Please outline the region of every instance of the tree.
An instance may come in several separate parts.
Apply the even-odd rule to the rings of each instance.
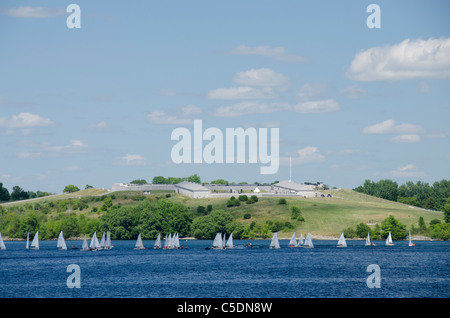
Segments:
[[[146,180],[144,179],[138,179],[131,181],[130,184],[134,184],[141,185],[148,184]]]
[[[95,188],[94,187],[90,185],[86,185],[85,187],[85,191],[87,189]]]
[[[201,181],[200,177],[196,174],[192,175],[187,178],[187,181],[200,184],[201,182]]]
[[[8,189],[3,187],[3,185],[0,181],[0,202],[5,201],[9,201],[10,199],[10,195]]]
[[[211,181],[211,184],[228,184],[228,181],[227,181],[223,179],[219,179]]]
[[[407,234],[405,225],[401,223],[397,220],[391,215],[390,216],[383,220],[381,226],[381,230],[382,228],[381,234],[383,238],[387,238],[389,232],[391,232],[392,238],[394,240],[398,240],[403,239],[405,238]]]
[[[450,196],[448,199],[447,197],[447,202],[444,206],[443,209],[444,215],[444,219],[445,223],[450,223]]]
[[[14,186],[13,188],[10,196],[12,201],[22,200],[27,199],[29,198],[29,194],[20,187],[18,186]]]
[[[63,193],[71,193],[76,192],[81,190],[77,187],[78,186],[73,185],[68,185],[64,188]]]
[[[359,223],[356,227],[355,232],[357,236],[361,238],[366,237],[367,237],[367,234],[371,232],[371,230],[369,226],[363,223]]]
[[[162,176],[155,176],[152,181],[153,184],[168,184],[167,179]]]

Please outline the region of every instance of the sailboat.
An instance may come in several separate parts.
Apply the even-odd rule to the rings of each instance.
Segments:
[[[344,233],[342,232],[338,242],[337,245],[337,247],[347,247],[347,245],[344,235]]]
[[[87,240],[86,234],[85,233],[84,239],[82,245],[81,251],[86,251],[90,250],[88,245]]]
[[[222,240],[222,249],[225,249],[226,247],[226,234],[224,233]]]
[[[302,233],[301,231],[300,237],[297,244],[298,247],[302,247],[304,243],[304,238]]]
[[[305,240],[303,247],[306,248],[314,248],[314,245],[313,245],[310,233],[308,231],[308,233]]]
[[[213,242],[212,247],[214,249],[223,249],[222,237],[221,233],[217,233]]]
[[[29,231],[27,234],[26,249],[29,249],[30,248],[29,243]]]
[[[365,247],[366,246],[375,246],[375,245],[374,243],[370,241],[370,234],[369,231],[366,239]]]
[[[179,235],[180,234],[176,233],[175,234],[173,238],[173,243],[172,241],[173,248],[178,249],[180,248]]]
[[[1,231],[0,233],[0,250],[6,250],[6,247],[4,243],[3,239],[1,235]]]
[[[411,247],[414,246],[416,245],[412,242],[411,237],[411,231],[409,231],[409,245],[407,245]]]
[[[386,246],[394,246],[392,239],[391,233],[390,231],[386,240]]]
[[[39,236],[39,231],[37,231],[34,237],[30,247],[31,247],[31,249],[39,250],[39,241],[38,234]]]
[[[158,249],[161,248],[161,242],[160,233],[159,233],[156,240],[154,245],[154,249]]]
[[[91,242],[89,246],[92,251],[97,251],[100,247],[100,245],[97,238],[96,233],[95,231],[91,240]]]
[[[61,231],[58,238],[57,246],[58,250],[67,250],[67,248],[63,235],[63,231]]]
[[[298,244],[296,238],[295,231],[292,236],[288,245],[288,247],[294,248],[292,247],[298,247]]]
[[[141,237],[141,233],[139,233],[136,243],[135,248],[133,248],[137,250],[141,250],[145,249],[145,248],[142,241]]]
[[[107,231],[106,240],[104,245],[104,249],[110,250],[113,246],[111,240],[111,238],[110,231]]]
[[[231,233],[228,239],[226,244],[226,248],[233,248],[235,247],[233,241],[233,233]]]
[[[102,237],[100,241],[100,245],[99,249],[104,249],[105,247],[106,240],[105,236],[105,232],[103,232]]]
[[[280,247],[277,235],[277,233],[274,233],[269,247],[271,249],[279,249]]]
[[[171,233],[169,233],[169,234],[166,238],[165,242],[164,249],[172,249],[173,247],[173,245]]]

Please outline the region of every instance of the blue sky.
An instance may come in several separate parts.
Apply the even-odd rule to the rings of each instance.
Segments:
[[[0,181],[8,188],[18,185],[27,190],[38,190],[59,193],[69,184],[110,188],[112,183],[142,178],[150,181],[157,175],[183,177],[197,173],[206,183],[219,178],[237,182],[270,182],[289,179],[289,157],[292,157],[292,179],[297,182],[320,181],[336,187],[354,188],[366,180],[392,179],[400,183],[419,180],[431,182],[450,178],[450,81],[450,4],[446,1],[134,1],[6,1],[0,2]],[[260,175],[260,164],[173,164],[170,150],[177,143],[169,138],[176,127],[193,128],[193,119],[201,119],[205,128],[279,128],[280,167],[276,175]],[[66,6],[75,2],[81,9],[81,29],[68,29]],[[378,4],[381,10],[381,28],[368,28],[366,7],[372,3]]]

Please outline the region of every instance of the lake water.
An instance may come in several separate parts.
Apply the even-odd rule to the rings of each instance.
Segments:
[[[177,250],[156,250],[152,248],[154,241],[144,241],[145,250],[134,250],[135,241],[113,241],[113,250],[95,252],[75,250],[57,251],[55,241],[40,241],[40,250],[26,250],[24,241],[5,242],[7,249],[0,252],[0,298],[193,298],[326,298],[330,297],[347,298],[411,298],[415,297],[448,298],[450,294],[450,242],[434,241],[415,241],[416,247],[408,247],[408,241],[397,241],[393,247],[384,247],[384,241],[375,241],[376,247],[364,247],[364,241],[347,241],[348,248],[336,248],[336,241],[314,241],[315,249],[287,248],[288,240],[280,240],[281,249],[269,250],[269,240],[242,241],[235,240],[235,244],[241,248],[222,250],[205,250],[213,241],[181,241],[182,245],[189,248]],[[67,272],[67,268],[71,263],[80,267],[81,288],[69,288],[66,281],[73,272]],[[372,272],[367,272],[367,267],[374,263],[380,267],[380,288],[369,288],[366,282]],[[81,247],[81,241],[67,241],[67,246]],[[248,241],[254,244],[255,248],[243,248]]]

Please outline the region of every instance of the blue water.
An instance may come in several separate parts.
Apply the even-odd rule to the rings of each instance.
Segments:
[[[241,248],[225,250],[204,250],[212,241],[181,241],[188,249],[174,250],[153,250],[153,241],[144,241],[147,250],[133,250],[135,241],[115,241],[113,250],[96,252],[75,250],[60,251],[56,250],[56,241],[40,241],[40,250],[25,250],[25,242],[5,242],[7,250],[0,252],[0,298],[88,298],[92,297],[103,298],[186,298],[323,298],[328,297],[351,298],[373,298],[450,297],[450,242],[432,241],[415,241],[416,247],[408,247],[407,241],[397,241],[393,247],[385,247],[380,240],[375,247],[364,247],[364,241],[347,241],[348,248],[336,248],[336,241],[314,241],[315,249],[287,248],[288,241],[280,240],[281,249],[270,251],[268,241],[234,241]],[[369,288],[365,282],[371,273],[366,270],[371,263],[380,266],[381,288]],[[70,274],[66,267],[71,264],[77,264],[80,268],[81,288],[68,288],[66,282]],[[81,241],[67,241],[67,246],[81,247]],[[242,248],[246,242],[251,242],[260,248]]]

